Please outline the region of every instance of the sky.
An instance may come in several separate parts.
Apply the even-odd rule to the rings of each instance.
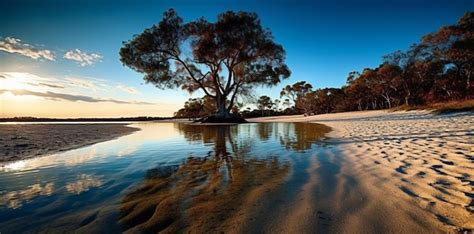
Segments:
[[[256,94],[279,98],[280,89],[288,84],[303,80],[311,83],[315,88],[344,86],[348,72],[369,67],[377,67],[383,55],[400,49],[405,51],[412,44],[418,42],[423,35],[438,30],[441,26],[453,24],[467,11],[474,11],[474,1],[455,0],[443,1],[404,0],[320,1],[270,0],[261,1],[213,0],[100,1],[45,0],[41,1],[4,0],[0,2],[0,104],[0,117],[28,116],[45,117],[109,117],[132,116],[171,116],[189,97],[196,97],[180,90],[162,90],[144,82],[142,75],[122,65],[117,54],[123,42],[160,21],[165,10],[173,7],[186,23],[202,16],[213,23],[218,14],[229,10],[257,12],[263,26],[271,29],[275,41],[283,46],[286,51],[286,62],[292,72],[291,77],[273,88],[257,88]]]

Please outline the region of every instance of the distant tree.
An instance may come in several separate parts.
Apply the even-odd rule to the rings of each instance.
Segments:
[[[424,96],[432,89],[434,82],[436,76],[440,75],[443,71],[442,63],[435,57],[427,46],[423,44],[413,44],[408,52],[397,51],[384,57],[386,63],[400,67],[401,71],[400,78],[405,97],[404,98],[405,105],[417,105],[424,104]]]
[[[373,110],[377,109],[378,104],[377,102],[379,98],[379,94],[383,91],[377,89],[380,83],[379,77],[377,75],[377,69],[365,68],[358,78],[358,82],[360,86],[360,88],[364,90],[364,94],[363,98],[364,98],[366,103],[371,106]],[[368,109],[368,107],[365,108]]]
[[[474,86],[472,81],[472,77],[474,72],[474,12],[467,12],[460,19],[456,25],[441,27],[439,31],[427,35],[423,37],[422,42],[424,45],[432,49],[433,55],[442,62],[447,65],[448,70],[452,71],[455,79],[451,79],[451,82],[460,83],[458,87],[462,93],[461,96],[468,98],[474,96]]]
[[[289,108],[291,106],[290,99],[284,99],[284,100],[282,104],[284,107]]]
[[[347,95],[351,96],[357,107],[356,109],[360,111],[364,109],[364,106],[366,106],[365,110],[366,108],[367,110],[367,103],[369,103],[368,99],[369,99],[371,95],[370,96],[371,91],[368,87],[365,79],[361,78],[361,73],[354,71],[353,71],[348,74],[347,83],[347,87],[346,89]]]
[[[312,104],[310,106],[309,113],[319,114],[324,113],[330,113],[337,110],[338,106],[345,101],[345,95],[342,89],[336,88],[325,88],[323,89],[317,89],[316,91],[312,92],[306,94],[306,99],[310,99]]]
[[[379,66],[377,70],[377,79],[374,85],[374,88],[379,95],[386,101],[388,108],[392,108],[394,97],[399,91],[401,84],[401,77],[402,71],[400,67],[396,65],[392,65],[387,63]]]
[[[274,102],[274,109],[275,111],[279,111],[280,110],[280,106],[281,100],[279,99],[275,99]]]
[[[191,93],[200,90],[215,101],[217,111],[214,115],[219,118],[230,118],[230,112],[238,95],[249,94],[252,89],[257,86],[272,86],[289,77],[290,71],[285,63],[285,52],[282,46],[274,42],[271,32],[261,26],[258,16],[254,13],[229,11],[218,15],[216,23],[209,22],[203,18],[185,24],[172,8],[164,13],[162,21],[125,42],[120,50],[120,60],[125,65],[144,75],[144,80],[162,89],[179,87]]]
[[[203,99],[201,98],[190,98],[189,100],[185,102],[184,107],[177,111],[174,116],[177,118],[184,118],[195,119],[201,117],[204,113],[204,111],[203,106],[204,108]]]
[[[315,105],[317,105],[317,103],[315,102],[317,98],[317,93],[312,91],[308,91],[310,92],[306,92],[303,96],[298,98],[295,107],[297,108],[296,109],[305,114],[309,114],[315,110]]]
[[[286,97],[291,100],[295,104],[295,108],[304,111],[305,113],[308,108],[308,102],[304,100],[303,99],[307,93],[311,92],[313,86],[305,81],[299,81],[301,82],[297,82],[292,85],[288,85],[284,87],[280,93],[280,97]]]
[[[260,96],[260,97],[257,102],[257,107],[262,113],[262,117],[264,113],[264,112],[266,109],[270,109],[272,108],[274,104],[271,99],[270,97],[266,96]]]

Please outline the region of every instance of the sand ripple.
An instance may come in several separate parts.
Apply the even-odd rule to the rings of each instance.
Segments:
[[[379,206],[388,204],[415,216],[423,216],[423,221],[444,231],[474,230],[474,113],[462,113],[443,115],[435,115],[427,111],[398,112],[390,113],[382,111],[370,111],[332,114],[304,117],[280,117],[279,119],[263,118],[254,120],[258,122],[277,121],[293,122],[300,121],[318,122],[332,127],[334,131],[330,135],[334,140],[344,156],[343,175],[349,176],[359,183],[352,191],[360,191],[373,203]],[[364,216],[353,216],[346,221],[355,220],[356,224]],[[396,215],[396,211],[387,219],[400,219]]]

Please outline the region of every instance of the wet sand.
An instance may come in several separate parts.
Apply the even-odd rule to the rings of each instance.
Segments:
[[[14,124],[10,125],[0,125],[0,157],[0,166],[7,162],[16,161],[59,152],[74,149],[104,141],[110,140],[133,132],[139,129],[126,126],[122,124]]]
[[[310,176],[296,196],[278,218],[266,225],[278,232],[296,231],[309,232],[316,230],[331,232],[460,232],[474,229],[474,113],[470,112],[441,115],[435,115],[427,111],[394,112],[376,111],[368,111],[308,116],[287,116],[250,119],[251,122],[315,122],[324,124],[334,129],[329,135],[335,147],[327,152],[328,162],[313,162],[307,172]],[[337,163],[336,171],[331,171],[323,163]]]

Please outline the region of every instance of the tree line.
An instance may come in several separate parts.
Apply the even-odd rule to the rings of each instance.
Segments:
[[[396,51],[383,57],[383,62],[375,68],[366,68],[361,71],[349,71],[346,84],[340,88],[325,88],[313,90],[313,86],[305,81],[301,81],[283,88],[280,94],[283,99],[283,103],[292,102],[293,106],[287,112],[314,114],[349,111],[385,109],[404,105],[409,106],[423,106],[435,103],[474,99],[474,86],[472,82],[474,59],[474,12],[466,12],[455,25],[441,27],[438,31],[423,36],[419,43],[413,44],[408,51]],[[276,103],[282,103],[279,99]]]
[[[361,71],[350,71],[345,85],[339,88],[326,88],[314,89],[312,84],[305,81],[300,81],[282,88],[279,99],[272,100],[269,96],[262,96],[253,100],[257,108],[253,110],[249,108],[243,110],[239,109],[244,105],[238,103],[232,107],[234,113],[240,112],[244,117],[254,117],[268,115],[291,114],[318,114],[336,112],[386,109],[402,106],[424,106],[436,103],[474,99],[474,86],[472,82],[474,59],[474,12],[467,12],[460,18],[456,24],[442,27],[437,31],[423,36],[419,43],[414,44],[406,51],[399,50],[384,56],[381,64],[374,68],[366,68]],[[203,107],[197,108],[203,116],[214,111],[206,97],[188,101],[184,108],[177,112],[177,117],[186,112],[200,99]]]

